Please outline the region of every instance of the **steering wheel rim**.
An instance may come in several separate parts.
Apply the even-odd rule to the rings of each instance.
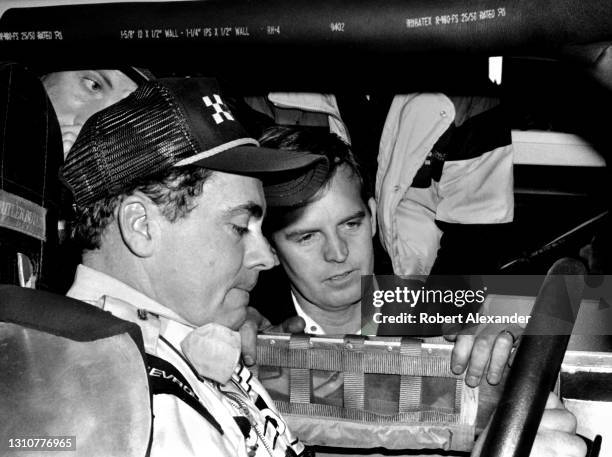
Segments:
[[[544,411],[549,392],[554,387],[576,318],[584,287],[586,270],[582,262],[569,258],[563,258],[554,263],[543,282],[535,302],[530,319],[516,354],[497,408],[493,415],[480,455],[488,457],[524,457],[529,455]]]

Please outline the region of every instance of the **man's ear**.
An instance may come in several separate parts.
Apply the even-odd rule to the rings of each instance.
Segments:
[[[135,193],[123,199],[119,207],[117,216],[119,228],[123,241],[133,254],[139,257],[149,257],[154,251],[158,233],[157,228],[157,224],[155,219],[158,215],[157,207],[148,198],[141,194]]]
[[[275,267],[279,265],[280,265],[280,261],[278,257],[278,255],[273,243],[272,243],[268,240],[271,252],[272,252],[274,260],[274,265]]]
[[[369,210],[370,210],[371,222],[372,237],[374,237],[376,233],[377,229],[377,205],[375,199],[372,197],[370,197],[367,202]]]

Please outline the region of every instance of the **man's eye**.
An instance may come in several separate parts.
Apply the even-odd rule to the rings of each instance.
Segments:
[[[314,237],[314,234],[310,233],[302,235],[296,240],[301,244],[308,243],[310,240],[311,242]]]
[[[241,225],[232,224],[232,229],[241,237],[245,235],[249,232],[249,228],[248,227],[240,226]]]
[[[356,220],[353,220],[346,222],[346,226],[350,229],[352,229],[359,228],[362,224],[362,220],[360,219]]]
[[[102,90],[102,85],[97,81],[93,79],[87,77],[83,79],[84,83],[88,90],[92,91],[93,92],[98,92]]]

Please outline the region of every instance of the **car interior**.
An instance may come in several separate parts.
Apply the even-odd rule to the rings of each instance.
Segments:
[[[346,455],[469,455],[475,439],[498,408],[482,456],[523,456],[531,444],[515,439],[527,430],[533,441],[533,419],[543,412],[542,393],[554,389],[577,418],[579,434],[589,441],[590,455],[612,455],[612,280],[607,276],[611,269],[609,157],[612,149],[609,109],[612,105],[612,12],[608,0],[542,0],[509,4],[491,1],[436,2],[423,0],[159,1],[124,3],[98,0],[6,0],[0,3],[0,396],[16,411],[10,422],[0,420],[0,437],[44,427],[50,435],[63,427],[57,417],[45,423],[30,398],[42,398],[49,387],[35,381],[41,362],[53,352],[69,354],[74,344],[95,344],[92,330],[105,316],[78,315],[81,330],[73,333],[56,316],[74,316],[75,307],[50,298],[66,294],[80,255],[67,239],[72,202],[57,173],[64,159],[58,121],[39,78],[47,73],[91,68],[143,68],[155,77],[217,77],[234,111],[254,136],[273,123],[331,128],[327,114],[274,104],[271,94],[333,94],[356,156],[375,176],[381,135],[394,95],[441,92],[449,96],[498,97],[513,139],[513,220],[473,238],[454,253],[487,252],[488,265],[465,262],[466,274],[516,278],[490,295],[489,304],[545,315],[544,309],[580,294],[571,323],[533,319],[547,330],[524,336],[500,385],[469,388],[442,361],[448,359],[453,344],[440,340],[414,341],[401,337],[317,337],[308,335],[259,335],[258,373],[297,436],[318,451]],[[146,410],[128,411],[135,398],[128,392],[118,414],[125,414],[124,428],[139,434],[119,436],[115,450],[130,447],[130,455],[147,455],[151,419]],[[110,350],[100,338],[121,338],[134,362],[144,351],[136,329],[109,321],[111,330],[95,335],[97,346],[88,346],[79,360],[84,368],[87,354]],[[311,377],[343,373],[342,396],[329,400],[312,393]],[[76,407],[71,426],[78,426],[77,413],[105,418],[106,398]],[[103,455],[103,443],[91,442],[78,451],[80,455]],[[67,385],[59,367],[53,367],[54,386],[61,392]],[[380,241],[375,246],[378,262],[391,264]],[[28,355],[33,343],[48,348],[38,359]],[[556,281],[557,275],[586,278],[579,284]],[[43,294],[35,307],[27,304],[32,292]],[[124,389],[120,374],[109,374],[109,381]],[[406,396],[406,390],[418,386],[418,399]],[[39,291],[15,292],[11,285]],[[134,363],[124,368],[138,378]],[[87,388],[76,395],[96,396]]]

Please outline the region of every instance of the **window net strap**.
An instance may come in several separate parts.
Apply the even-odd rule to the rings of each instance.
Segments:
[[[421,410],[422,376],[417,376],[401,375],[400,380],[399,413],[413,411],[417,411]],[[421,341],[416,339],[402,338],[400,349],[400,354],[406,356],[421,357]]]
[[[343,353],[344,389],[344,407],[352,409],[363,410],[365,397],[364,370],[364,337],[355,335],[348,335],[344,338],[345,346]]]
[[[311,382],[310,371],[308,361],[308,352],[310,337],[305,334],[292,334],[289,343],[289,355],[291,366],[301,368],[290,368],[290,403],[310,403],[311,395]]]

